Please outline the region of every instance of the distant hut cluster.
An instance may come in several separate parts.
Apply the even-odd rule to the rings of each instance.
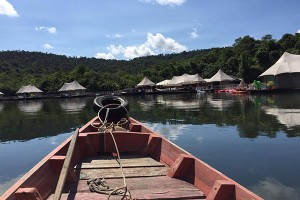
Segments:
[[[174,76],[170,79],[164,80],[156,84],[155,84],[150,80],[146,77],[137,85],[137,88],[145,88],[149,87],[154,88],[154,85],[158,91],[167,90],[186,90],[198,88],[205,89],[213,89],[221,89],[224,87],[228,87],[228,85],[233,84],[238,85],[241,81],[242,80],[238,78],[233,76],[228,75],[225,73],[220,69],[216,74],[209,79],[203,79],[199,74],[195,74],[191,75],[186,73],[180,76]]]
[[[170,79],[164,80],[154,85],[158,91],[159,90],[167,89],[172,90],[176,90],[190,87],[194,88],[220,90],[229,90],[233,89],[236,90],[259,89],[300,89],[300,55],[296,55],[285,52],[280,58],[277,62],[264,72],[258,77],[263,81],[262,86],[257,87],[257,83],[262,83],[256,80],[251,84],[247,85],[244,80],[234,76],[224,73],[221,69],[214,75],[210,78],[204,79],[197,74],[192,75],[186,74],[181,75],[183,76],[174,76]],[[140,88],[143,87],[150,86],[154,88],[153,82],[146,77],[136,86]]]

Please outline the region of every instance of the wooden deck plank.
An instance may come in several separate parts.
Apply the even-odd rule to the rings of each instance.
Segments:
[[[161,176],[165,176],[168,172],[169,169],[166,167],[134,167],[130,168],[123,168],[124,173],[125,177],[142,177]],[[79,173],[79,175],[80,179],[101,178],[118,178],[122,177],[121,170],[118,168],[109,168],[105,169],[81,169]]]
[[[193,185],[184,181],[166,176],[170,168],[149,157],[145,157],[137,155],[121,156],[121,161],[126,179],[127,185],[134,199],[204,199],[206,198],[203,192],[198,189]],[[105,157],[95,156],[97,157],[92,157],[86,158],[77,166],[76,170],[79,175],[81,180],[77,183],[70,184],[65,187],[64,192],[61,199],[107,199],[107,195],[90,192],[89,187],[87,184],[87,180],[91,178],[105,178],[108,185],[112,188],[120,187],[123,186],[123,181],[121,172],[116,157],[109,156]],[[109,199],[120,199],[120,196],[113,196]]]
[[[193,185],[181,180],[176,179],[165,176],[159,177],[153,177],[131,178],[126,179],[127,186],[134,199],[204,199],[206,198],[203,192],[200,191],[195,187]],[[95,193],[90,192],[86,180],[81,180],[76,184],[68,184],[61,199],[106,199],[107,195]],[[120,178],[121,179],[106,179],[107,184],[112,188],[121,187],[124,181]],[[120,199],[120,197],[113,197],[113,195],[111,199]]]
[[[163,167],[165,166],[161,163],[149,157],[142,157],[140,158],[121,158],[121,163],[123,168],[132,167]],[[94,160],[88,161],[83,162],[75,167],[78,168],[85,169],[98,168],[96,169],[103,168],[118,168],[119,166],[118,160],[114,158],[112,159],[103,159],[95,158]]]
[[[149,194],[145,193],[148,191],[132,191],[132,197],[137,200],[151,199],[155,200],[155,199],[159,200],[170,199],[186,199],[184,200],[193,199],[205,199],[205,196],[191,194],[189,191],[185,192],[181,192],[180,194],[176,193],[168,192],[170,193],[164,193],[158,194],[160,193],[154,194],[156,193]],[[107,200],[108,195],[95,193],[73,193],[69,194],[62,194],[61,199],[62,200],[71,200],[69,199],[76,200]],[[110,200],[120,200],[122,196],[112,196],[111,195]],[[52,197],[47,198],[50,200],[51,198]]]

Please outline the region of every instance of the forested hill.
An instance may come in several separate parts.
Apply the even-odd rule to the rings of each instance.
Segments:
[[[190,51],[177,54],[171,54],[142,57],[127,61],[121,60],[109,60],[81,57],[70,57],[46,53],[37,52],[15,51],[4,51],[0,52],[0,91],[6,94],[13,94],[23,85],[34,84],[42,90],[46,92],[57,92],[64,82],[69,82],[76,80],[84,86],[90,91],[111,90],[122,89],[128,87],[132,87],[142,80],[143,76],[148,76],[153,82],[157,82],[171,78],[175,75],[181,75],[185,73],[193,74],[198,73],[204,78],[209,78],[221,68],[227,73],[242,78],[247,82],[252,82],[261,73],[277,61],[278,59],[285,51],[296,54],[300,54],[300,33],[293,34],[284,34],[280,40],[273,39],[271,35],[266,35],[260,39],[256,39],[250,36],[246,36],[236,39],[233,45],[229,47]]]

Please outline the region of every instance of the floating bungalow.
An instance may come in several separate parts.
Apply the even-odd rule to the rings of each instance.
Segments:
[[[156,84],[149,79],[149,78],[145,76],[142,81],[138,84],[136,86],[136,90],[133,92],[138,94],[141,93],[150,93],[154,92],[155,88],[155,86]]]
[[[4,94],[1,92],[0,93],[0,100],[3,99]]]
[[[33,85],[31,83],[30,85],[24,86],[21,87],[16,93],[19,99],[20,98],[26,99],[28,98],[32,99],[33,98],[38,98],[42,97],[42,93],[44,92]]]
[[[137,85],[136,87],[139,88],[151,88],[155,86],[155,83],[151,81],[148,77],[145,76],[143,80],[138,84]]]
[[[258,76],[262,78],[262,82],[268,86],[274,86],[278,89],[300,89],[300,55],[296,55],[285,52],[274,65],[273,65],[260,75]]]
[[[222,71],[222,69],[219,69],[217,73],[209,79],[206,79],[206,82],[211,84],[211,87],[215,89],[226,89],[224,88],[229,86],[227,85],[231,85],[235,83],[236,82],[241,82],[239,81],[241,80],[236,77],[231,76]]]
[[[81,85],[75,80],[76,81],[74,81],[70,83],[64,83],[62,87],[59,89],[59,93],[60,93],[62,97],[72,97],[85,96],[85,92],[86,88]]]

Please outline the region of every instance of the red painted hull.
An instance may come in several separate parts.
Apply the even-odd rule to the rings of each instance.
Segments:
[[[183,184],[191,185],[201,193],[203,199],[220,199],[224,200],[228,199],[245,200],[260,200],[261,198],[194,156],[172,143],[134,119],[130,118],[129,131],[114,131],[113,134],[118,144],[119,151],[125,154],[131,153],[148,156],[167,167],[168,170],[166,176],[155,177],[149,177],[147,180],[153,180],[156,184],[162,188],[167,187],[173,192],[166,194],[152,192],[148,194],[145,188],[132,192],[140,199],[157,199],[163,197],[173,199],[183,195],[183,191],[172,190],[172,184],[176,185],[180,181],[184,180]],[[71,138],[70,137],[49,154],[2,195],[1,199],[6,199],[13,200],[20,199],[24,200],[39,199],[51,199],[56,187],[59,176]],[[112,138],[109,134],[104,135],[98,133],[91,123],[98,122],[98,118],[94,118],[80,129],[73,156],[71,162],[71,169],[72,169],[83,159],[90,156],[98,156],[103,153],[107,154],[116,155],[116,150]],[[79,193],[75,191],[72,196],[65,194],[62,197],[66,199],[107,199],[107,196],[94,194],[87,191]],[[68,184],[75,184],[77,188],[83,183],[73,169],[69,171],[66,182]],[[191,191],[186,197],[192,198]],[[171,181],[168,185],[166,180]],[[136,186],[131,187],[140,187],[138,183]],[[147,186],[152,187],[148,182]],[[130,180],[134,182],[134,177]],[[110,199],[116,199],[115,196]]]

